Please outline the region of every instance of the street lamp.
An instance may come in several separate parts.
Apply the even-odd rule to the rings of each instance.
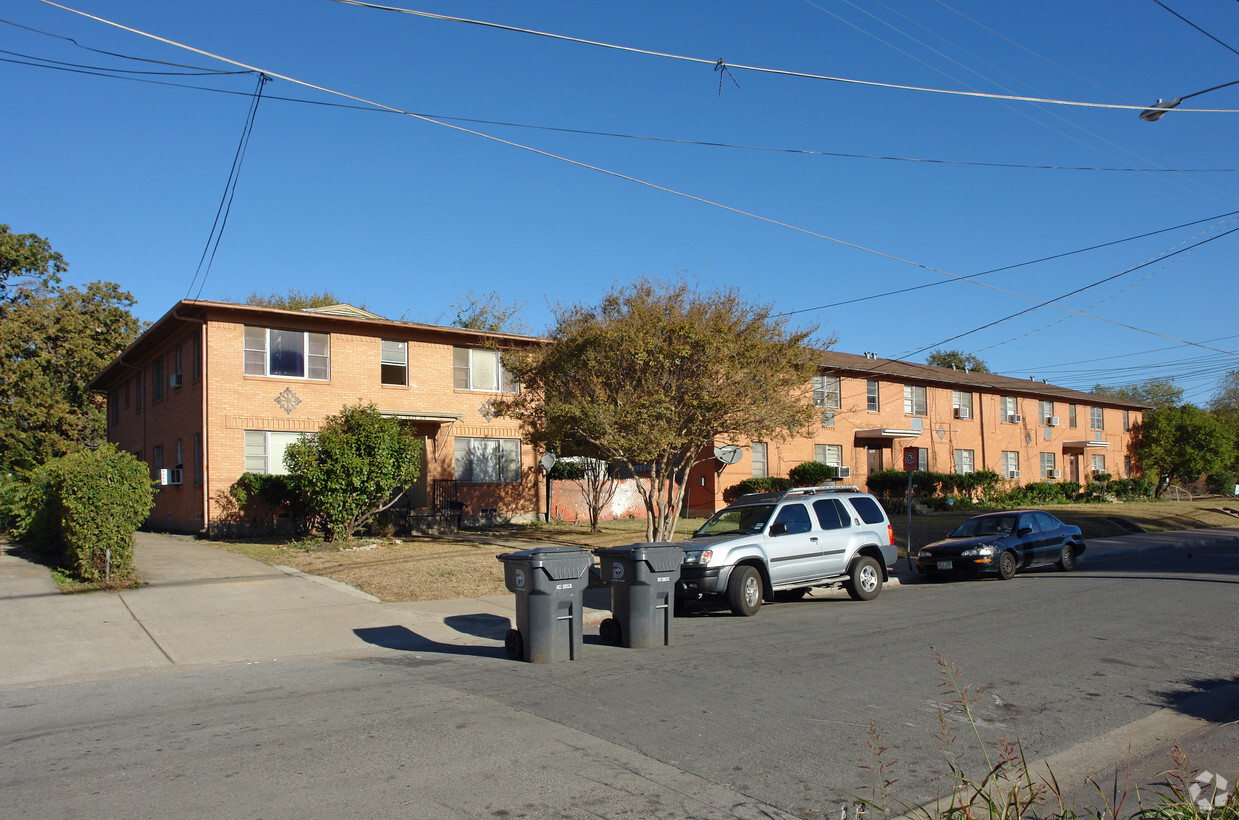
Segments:
[[[1158,99],[1156,103],[1138,115],[1144,121],[1154,122],[1160,119],[1165,113],[1181,104],[1184,100],[1226,87],[1239,84],[1239,80],[1218,85],[1201,91],[1168,100]]]

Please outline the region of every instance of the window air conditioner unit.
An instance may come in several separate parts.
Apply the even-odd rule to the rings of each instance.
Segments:
[[[1056,416],[1052,416],[1047,419],[1047,424],[1054,427],[1059,426],[1060,422],[1060,418]]]
[[[160,469],[160,486],[173,486],[182,484],[183,476],[183,469]]]
[[[970,412],[969,408],[965,407],[957,407],[955,410],[955,418],[960,419],[966,420],[970,418]]]
[[[171,373],[169,379],[170,387],[175,388],[181,388],[183,384],[183,378],[181,373]]]
[[[851,466],[835,466],[835,478],[851,478]]]
[[[1018,423],[1022,422],[1022,415],[1018,414],[1009,414],[1008,417],[1008,423]]]
[[[1012,470],[1008,472],[1008,479],[1017,479],[1021,476],[1018,470]]]
[[[1061,479],[1061,469],[1053,469],[1050,476],[1054,479]]]

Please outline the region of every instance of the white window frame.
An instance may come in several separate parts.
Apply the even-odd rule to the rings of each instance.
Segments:
[[[244,326],[244,363],[243,368],[245,376],[255,376],[322,381],[330,381],[330,334],[314,332],[252,326]],[[272,356],[271,333],[288,334],[292,337],[301,335],[300,359],[300,374],[271,372]],[[324,352],[314,352],[317,347]]]
[[[380,344],[380,384],[388,386],[408,386],[409,382],[408,373],[408,341],[402,340],[381,339]],[[400,381],[389,381],[389,373],[393,378],[398,367],[400,375]]]
[[[454,479],[459,483],[482,484],[519,483],[521,479],[520,439],[481,438],[477,437],[455,437],[454,442]],[[487,463],[488,459],[494,459],[494,463]]]
[[[752,478],[764,478],[768,477],[768,448],[766,442],[753,442],[751,445],[751,450]]]
[[[1053,479],[1056,468],[1056,461],[1055,454],[1051,452],[1040,452],[1041,477],[1044,479]]]
[[[1001,451],[1002,474],[1002,478],[1008,478],[1009,474],[1014,471],[1018,473],[1020,469],[1019,462],[1019,451]]]
[[[880,412],[880,383],[876,380],[867,380],[866,391],[867,389],[867,408],[869,412]]]
[[[814,460],[820,463],[836,468],[842,466],[842,445],[836,444],[814,444]]]
[[[519,392],[519,385],[503,367],[500,353],[494,350],[458,346],[453,348],[453,385],[455,389],[490,392],[514,393]]]
[[[1094,406],[1090,408],[1090,430],[1104,431],[1104,408]]]
[[[1042,426],[1048,426],[1052,423],[1050,421],[1054,416],[1054,401],[1039,400],[1039,411],[1041,415],[1038,421]]]
[[[304,434],[295,432],[250,430],[245,430],[244,435],[244,464],[245,472],[279,475],[284,475],[288,473],[283,460],[284,452],[288,445],[297,442]]]
[[[1106,471],[1105,454],[1096,453],[1091,455],[1090,464],[1091,462],[1091,469],[1093,473],[1105,473]]]
[[[952,405],[953,413],[957,419],[964,416],[958,412],[960,409],[967,410],[967,417],[974,420],[975,416],[973,409],[973,393],[970,391],[964,391],[952,390]]]
[[[831,409],[841,409],[841,381],[838,375],[816,374],[813,380],[813,399],[815,407]]]
[[[975,451],[970,449],[955,449],[953,455],[955,470],[957,474],[968,474],[975,471]]]
[[[904,409],[905,415],[916,416],[927,416],[927,387],[920,385],[904,385]]]
[[[1019,415],[1017,397],[1011,396],[1002,396],[1000,399],[1000,421],[1007,424],[1010,420],[1011,416]]]

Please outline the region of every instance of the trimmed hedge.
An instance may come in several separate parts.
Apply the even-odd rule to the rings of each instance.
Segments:
[[[790,478],[768,477],[756,477],[743,480],[725,490],[725,500],[730,502],[743,495],[754,493],[773,492],[782,492],[792,488],[793,484]]]
[[[147,466],[128,453],[120,451],[110,444],[94,450],[83,450],[54,460],[37,469],[32,475],[29,489],[22,501],[21,539],[73,577],[88,582],[127,583],[133,579],[133,535],[154,507],[154,491]]]
[[[835,471],[834,467],[815,461],[808,461],[797,465],[790,470],[788,476],[794,487],[812,487],[821,485],[835,478]]]

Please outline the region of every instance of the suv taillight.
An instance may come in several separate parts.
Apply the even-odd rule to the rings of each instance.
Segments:
[[[893,527],[889,522],[888,525],[888,539],[890,544],[894,546],[895,542]]]

